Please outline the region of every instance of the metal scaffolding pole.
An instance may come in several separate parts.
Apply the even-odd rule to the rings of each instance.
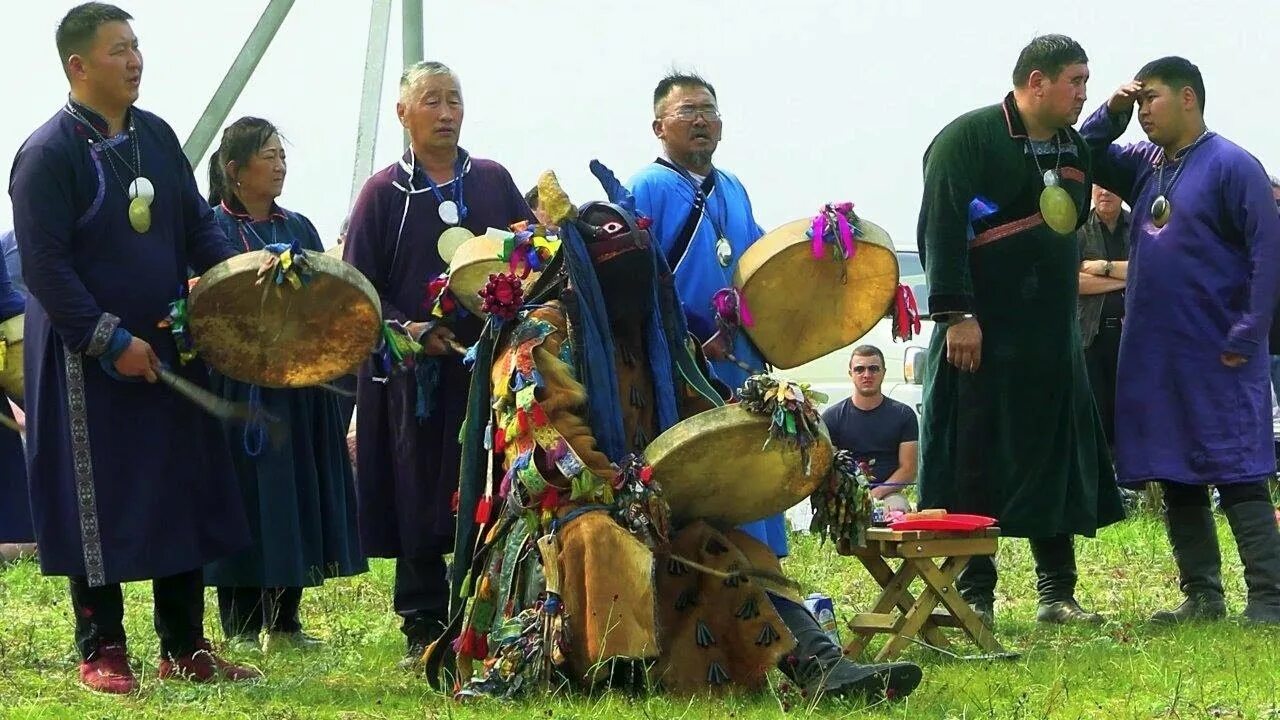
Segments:
[[[356,148],[351,187],[350,202],[354,201],[367,178],[372,175],[378,130],[382,90],[385,74],[387,47],[391,16],[391,0],[372,0],[357,131]]]
[[[295,0],[270,0],[257,23],[183,146],[183,151],[192,167],[196,166],[205,155],[213,139],[224,122],[293,5]]]
[[[424,25],[423,0],[402,0],[402,50],[403,70],[425,59],[424,48]],[[409,137],[406,131],[403,137],[404,149],[409,147]]]

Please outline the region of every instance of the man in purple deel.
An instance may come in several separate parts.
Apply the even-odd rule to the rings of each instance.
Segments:
[[[1116,400],[1116,460],[1119,483],[1135,486],[1152,481],[1163,483],[1168,532],[1186,600],[1176,610],[1156,612],[1153,620],[1165,623],[1225,616],[1219,552],[1207,486],[1215,486],[1239,548],[1248,590],[1245,619],[1280,624],[1280,534],[1266,484],[1277,468],[1273,452],[1267,335],[1280,290],[1280,219],[1265,170],[1251,154],[1204,126],[1205,87],[1198,68],[1184,58],[1166,57],[1147,64],[1086,121],[1081,132],[1093,149],[1096,182],[1121,196],[1133,208],[1125,318],[1120,348]],[[1150,141],[1127,146],[1111,145],[1125,130],[1136,102],[1140,124]]]

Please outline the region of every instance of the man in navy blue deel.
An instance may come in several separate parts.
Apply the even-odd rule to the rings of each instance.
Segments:
[[[247,544],[248,529],[228,450],[217,422],[155,381],[162,365],[198,385],[207,386],[207,369],[198,361],[180,365],[173,336],[157,327],[186,284],[188,267],[200,273],[235,254],[199,193],[174,131],[160,117],[136,108],[143,64],[128,13],[111,5],[90,2],[70,9],[57,28],[56,43],[70,87],[69,99],[24,142],[15,159],[9,187],[24,275],[30,294],[26,312],[24,366],[32,516],[44,574],[69,576],[82,683],[95,691],[125,693],[138,687],[126,653],[121,582],[151,579],[161,653],[160,676],[204,681],[256,677],[258,672],[227,663],[213,654],[203,635],[202,566]]]

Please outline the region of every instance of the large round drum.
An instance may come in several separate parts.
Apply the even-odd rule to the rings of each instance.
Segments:
[[[233,257],[206,272],[192,290],[188,304],[191,332],[198,353],[211,367],[234,379],[266,387],[303,387],[327,382],[352,372],[369,354],[379,341],[382,321],[378,295],[366,278],[354,267],[325,253],[308,252],[306,256],[313,271],[309,281],[297,289],[287,283],[276,285],[268,279],[257,285],[258,273],[269,253],[262,249]]]
[[[897,259],[890,236],[880,227],[860,217],[860,236],[855,240],[856,252],[844,262],[831,258],[829,247],[821,258],[814,257],[807,232],[814,221],[810,218],[790,222],[764,235],[745,251],[737,264],[733,285],[742,292],[754,323],[742,328],[770,364],[781,369],[793,368],[844,347],[865,335],[890,310],[899,280]]]
[[[478,292],[487,285],[490,274],[510,273],[509,262],[501,259],[504,242],[502,235],[486,234],[468,239],[457,248],[450,261],[449,288],[460,304],[474,315],[483,316],[483,300]],[[521,281],[524,292],[529,291],[541,273],[534,271]]]
[[[20,403],[24,400],[23,377],[23,349],[24,315],[21,314],[0,322],[0,403],[4,402],[4,394]]]
[[[780,439],[774,439],[764,448],[770,432],[770,418],[750,411],[738,403],[708,410],[678,423],[663,433],[648,446],[645,455],[670,507],[673,522],[679,526],[697,519],[716,524],[737,525],[761,519],[786,510],[809,496],[829,474],[834,459],[834,449],[825,425],[819,424],[819,434],[808,450],[809,467],[806,475],[804,458],[800,450]]]

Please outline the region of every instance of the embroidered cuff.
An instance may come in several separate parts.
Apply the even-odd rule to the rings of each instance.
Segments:
[[[85,350],[85,354],[91,357],[101,356],[107,349],[120,322],[119,318],[109,313],[103,313],[96,324],[89,342]]]
[[[127,378],[119,374],[115,369],[115,362],[130,344],[133,336],[123,328],[116,328],[107,344],[107,348],[98,358],[101,367],[108,376],[117,380],[129,382],[135,382],[141,380],[138,378]]]

